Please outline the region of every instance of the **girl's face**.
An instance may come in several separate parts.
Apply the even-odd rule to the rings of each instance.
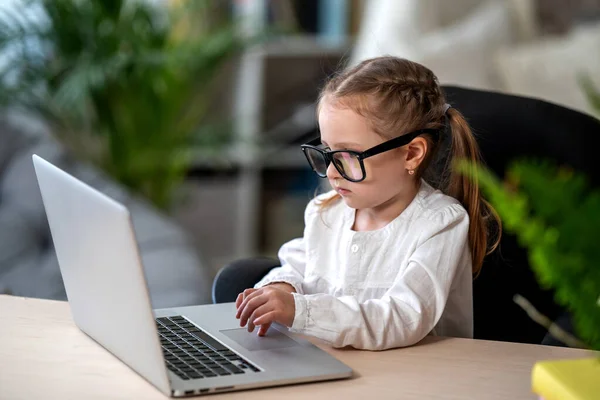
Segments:
[[[331,185],[341,196],[349,207],[356,209],[376,209],[387,204],[414,194],[415,188],[415,176],[408,173],[408,169],[413,169],[417,167],[413,143],[425,141],[421,138],[417,138],[409,145],[382,153],[363,160],[367,177],[362,182],[352,182],[344,179],[331,162],[327,170],[327,177]],[[334,107],[324,98],[318,115],[322,144],[330,150],[352,150],[361,152],[380,144],[387,140],[376,133],[369,127],[366,119],[349,108]]]

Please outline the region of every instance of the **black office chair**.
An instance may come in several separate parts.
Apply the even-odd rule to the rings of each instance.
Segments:
[[[451,86],[445,86],[445,91],[449,102],[466,116],[476,135],[484,159],[489,168],[502,177],[510,161],[522,157],[532,157],[553,160],[587,174],[593,186],[600,184],[600,171],[595,162],[600,140],[600,123],[597,119],[576,111],[540,100],[498,93]],[[545,329],[533,321],[528,316],[512,299],[518,293],[525,297],[541,312],[552,319],[565,319],[565,311],[554,302],[552,292],[540,288],[529,265],[526,251],[518,245],[515,236],[505,233],[502,239],[500,249],[485,259],[481,274],[474,281],[474,338],[529,343],[541,343],[554,344]],[[278,260],[262,259],[238,260],[223,268],[213,283],[213,301],[218,302],[234,301],[237,294],[247,287],[251,287],[272,268],[278,265]],[[316,131],[307,133],[307,137],[315,137]]]
[[[525,157],[552,160],[562,165],[567,165],[586,174],[594,187],[600,183],[600,171],[595,160],[600,139],[600,122],[591,116],[557,105],[535,99],[450,86],[445,88],[448,100],[467,117],[476,135],[484,159],[489,168],[499,176],[503,176],[508,165],[512,160]],[[549,342],[545,329],[534,322],[511,300],[516,293],[523,295],[541,312],[553,320],[565,319],[564,312],[553,300],[553,293],[540,288],[529,265],[526,251],[519,246],[514,235],[504,234],[500,250],[486,259],[481,274],[474,282],[474,318],[476,338],[532,343]]]

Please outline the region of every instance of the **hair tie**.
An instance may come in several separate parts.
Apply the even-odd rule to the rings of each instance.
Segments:
[[[431,163],[430,167],[426,169],[424,177],[426,181],[436,189],[441,189],[443,188],[448,177],[447,175],[449,170],[446,167],[451,156],[452,139],[451,135],[452,131],[450,123],[450,119],[447,112],[452,106],[446,102],[443,106],[443,115],[444,123],[442,128],[440,129],[438,139],[438,149],[434,154],[434,158]]]
[[[453,107],[448,103],[445,103],[443,107],[444,119],[444,127],[443,132],[445,137],[449,137],[451,133],[451,127],[449,118],[448,114],[448,110]]]

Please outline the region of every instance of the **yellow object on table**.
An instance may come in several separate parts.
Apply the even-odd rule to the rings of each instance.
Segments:
[[[532,390],[544,400],[600,400],[600,358],[585,358],[583,359],[548,361],[537,362],[532,371]]]

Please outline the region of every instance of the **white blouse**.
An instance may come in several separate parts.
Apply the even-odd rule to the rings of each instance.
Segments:
[[[350,208],[341,200],[322,212],[313,199],[306,208],[304,237],[290,241],[282,246],[279,252],[281,266],[270,271],[255,287],[259,288],[273,282],[287,282],[295,288],[295,316],[291,331],[316,337],[336,347],[351,346],[360,349],[379,350],[416,344],[428,334],[471,338],[473,333],[472,288],[472,263],[468,243],[469,216],[457,200],[444,194],[422,181],[420,190],[406,209],[385,227],[374,231],[352,231],[356,209]],[[336,193],[332,191],[316,198],[320,200]]]

